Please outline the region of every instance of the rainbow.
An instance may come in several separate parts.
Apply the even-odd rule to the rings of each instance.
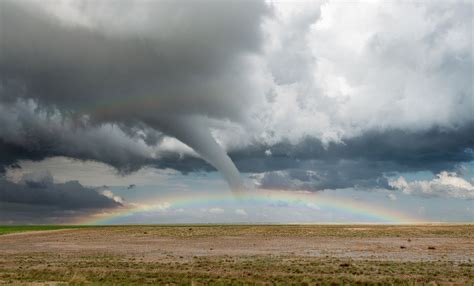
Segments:
[[[114,211],[104,213],[96,214],[76,222],[77,224],[98,225],[118,224],[125,218],[139,214],[149,214],[158,213],[164,210],[175,210],[193,208],[216,207],[236,207],[236,205],[243,207],[248,206],[283,206],[298,209],[304,208],[311,209],[315,211],[328,211],[346,214],[352,217],[360,218],[359,222],[396,224],[415,223],[422,222],[417,218],[396,210],[347,198],[333,197],[317,193],[288,191],[271,191],[267,190],[263,191],[259,190],[247,194],[237,198],[226,192],[194,195],[189,193],[180,194],[162,197],[156,202],[145,204],[130,204],[124,207]],[[356,223],[359,221],[347,221],[347,223]]]

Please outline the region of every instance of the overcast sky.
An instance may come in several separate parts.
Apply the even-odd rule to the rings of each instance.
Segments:
[[[401,222],[405,219],[424,221],[474,221],[474,172],[473,5],[471,1],[243,1],[59,0],[0,0],[0,223],[61,223],[90,222],[99,216],[104,223],[248,222]]]

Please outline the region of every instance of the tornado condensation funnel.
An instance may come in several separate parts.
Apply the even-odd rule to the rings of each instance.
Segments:
[[[174,137],[190,147],[202,157],[206,161],[218,170],[222,175],[235,195],[240,196],[244,191],[244,186],[238,170],[230,158],[221,146],[216,141],[213,137],[208,127],[197,117],[189,116],[183,117],[174,116],[170,117],[162,118],[160,120],[153,122],[158,125],[160,130],[169,135]]]

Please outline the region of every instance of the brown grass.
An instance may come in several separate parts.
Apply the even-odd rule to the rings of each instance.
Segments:
[[[357,230],[357,226],[129,226],[57,231],[49,233],[28,233],[0,236],[0,284],[16,284],[35,283],[54,285],[77,285],[94,284],[117,285],[143,284],[178,285],[387,285],[474,285],[474,265],[472,260],[474,252],[473,226],[445,225],[441,226],[363,226],[365,230]],[[406,248],[399,248],[402,243]]]

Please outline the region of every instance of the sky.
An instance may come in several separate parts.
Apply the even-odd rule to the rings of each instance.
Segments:
[[[310,223],[377,223],[474,222],[474,178],[473,5],[471,1],[282,1],[20,0],[0,0],[0,224]]]

